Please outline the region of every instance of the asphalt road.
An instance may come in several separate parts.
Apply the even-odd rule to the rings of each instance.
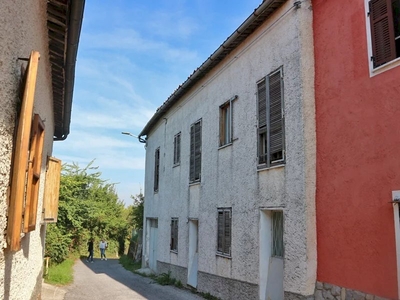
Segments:
[[[74,282],[70,286],[66,287],[65,300],[91,300],[98,299],[121,300],[141,300],[145,299],[152,300],[199,300],[203,298],[187,290],[177,288],[173,286],[162,286],[154,282],[152,279],[138,275],[124,269],[119,263],[117,259],[110,259],[106,261],[95,259],[95,263],[88,263],[84,260],[78,260],[74,267]]]

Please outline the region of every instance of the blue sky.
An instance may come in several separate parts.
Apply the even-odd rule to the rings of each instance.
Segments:
[[[155,1],[137,0],[104,0],[100,1],[86,0],[86,4],[77,60],[70,136],[64,141],[55,143],[53,155],[61,159],[65,163],[75,162],[82,168],[95,158],[94,166],[98,166],[104,180],[116,184],[116,190],[120,199],[128,205],[133,203],[129,196],[138,194],[144,187],[145,148],[135,138],[120,134],[124,130],[136,135],[140,132],[156,110],[180,84],[216,50],[222,43],[253,11],[263,1],[259,0],[234,0],[230,1],[212,0],[159,0]]]

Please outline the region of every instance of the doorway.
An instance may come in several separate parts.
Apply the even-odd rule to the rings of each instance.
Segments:
[[[197,287],[198,262],[198,220],[192,219],[193,220],[189,220],[189,246],[188,275],[187,284],[195,288]]]
[[[283,234],[284,230],[283,214],[283,210],[260,210],[260,250],[259,257],[260,269],[259,296],[260,300],[279,300],[284,298],[283,281],[283,273],[284,253]]]

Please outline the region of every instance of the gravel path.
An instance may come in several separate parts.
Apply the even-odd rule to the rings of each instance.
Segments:
[[[89,300],[99,299],[122,300],[141,300],[145,299],[152,300],[199,300],[203,298],[186,290],[177,288],[173,286],[162,286],[154,282],[152,279],[140,276],[124,269],[119,263],[117,259],[110,259],[104,262],[98,259],[93,263],[88,263],[84,260],[78,260],[74,267],[74,280],[73,284],[66,288],[65,300]]]

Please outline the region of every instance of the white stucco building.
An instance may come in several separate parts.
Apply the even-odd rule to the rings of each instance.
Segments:
[[[21,0],[2,0],[0,12],[0,233],[0,299],[26,300],[33,299],[40,299],[42,280],[46,222],[56,222],[60,166],[60,161],[52,157],[53,141],[65,139],[69,133],[76,56],[83,14],[84,1],[50,0],[25,1]]]
[[[315,178],[315,143],[314,76],[311,1],[266,0],[243,23],[161,106],[139,135],[146,140],[145,208],[143,265],[158,273],[171,272],[171,276],[203,292],[225,299],[304,299],[314,294],[316,275]]]

